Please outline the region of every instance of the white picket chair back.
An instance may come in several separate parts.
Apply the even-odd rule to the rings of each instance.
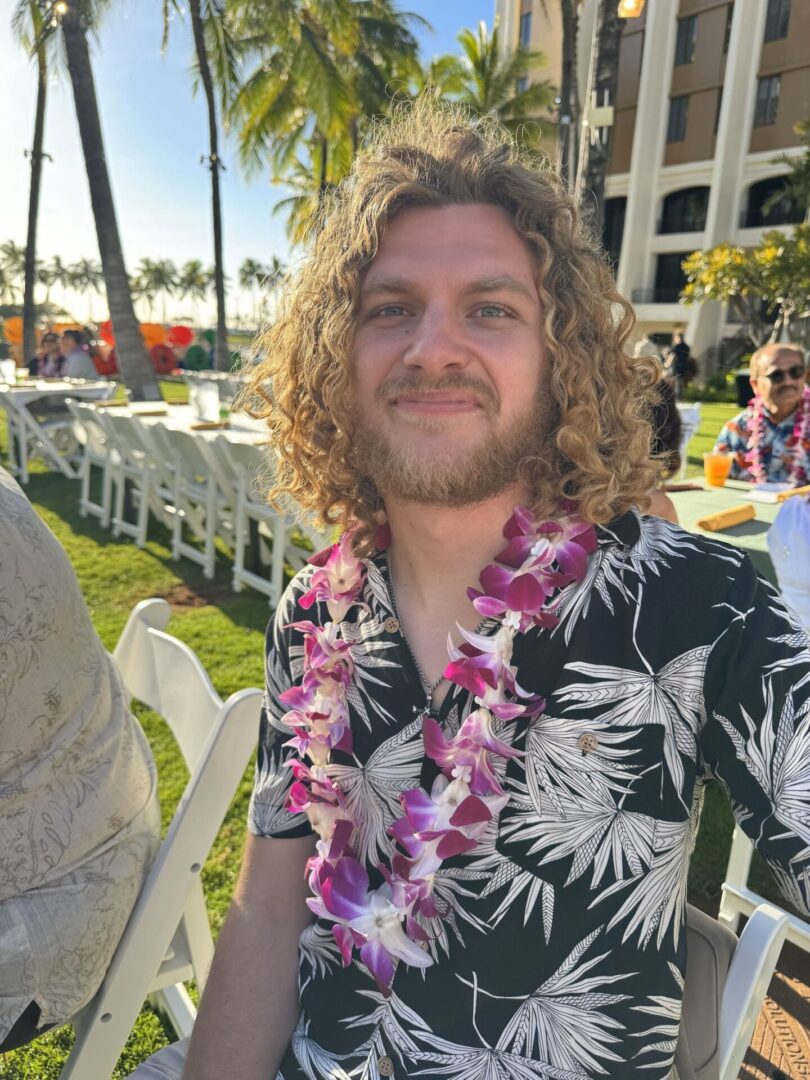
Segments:
[[[180,1037],[189,1035],[197,1012],[182,983],[193,977],[202,992],[213,953],[213,943],[199,874],[239,784],[256,743],[262,695],[260,689],[241,690],[222,703],[199,660],[188,646],[164,632],[171,611],[166,601],[154,599],[141,602],[133,611],[113,654],[128,692],[161,711],[173,732],[192,773],[139,896],[99,992],[74,1020],[77,1036],[74,1048],[60,1075],[61,1080],[101,1080],[110,1075],[147,995],[156,994]]]
[[[112,446],[96,409],[76,399],[68,398],[65,403],[74,419],[74,429],[82,446],[82,456],[79,468],[80,486],[80,516],[97,516],[104,527],[109,526],[112,508],[113,469],[118,463],[118,453]],[[90,492],[93,466],[101,471],[101,502],[93,502]]]
[[[173,558],[185,557],[201,565],[206,578],[213,578],[215,570],[215,540],[219,524],[219,514],[226,509],[214,475],[194,436],[187,432],[161,426],[152,432],[158,442],[165,446],[174,471],[174,502],[178,511],[173,522],[172,552]],[[203,551],[188,543],[183,536],[183,523],[188,525],[197,537],[203,541]]]
[[[757,907],[764,903],[775,905],[750,888],[748,882],[754,849],[751,842],[739,826],[735,826],[727,868],[722,890],[718,919],[736,932],[741,915],[750,916]],[[785,912],[788,920],[787,940],[810,954],[810,923],[793,913]]]

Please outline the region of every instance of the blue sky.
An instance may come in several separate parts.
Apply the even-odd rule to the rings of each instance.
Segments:
[[[94,74],[126,263],[131,271],[143,257],[173,259],[177,264],[193,257],[211,263],[211,242],[209,174],[198,160],[207,150],[207,124],[203,97],[192,95],[190,69],[193,48],[189,24],[178,20],[173,26],[168,51],[160,55],[161,0],[125,0],[111,10],[94,53]],[[68,263],[84,256],[97,259],[97,247],[72,100],[66,78],[50,85],[44,147],[54,160],[45,162],[37,253],[44,259],[57,254]],[[7,32],[14,0],[0,0],[0,144],[2,148],[2,181],[0,191],[0,240],[25,241],[30,166],[22,154],[32,141],[36,85],[34,65]],[[274,253],[285,259],[288,253],[282,218],[271,216],[272,205],[285,194],[262,176],[248,183],[241,174],[235,153],[226,143],[222,153],[227,167],[223,180],[225,271],[236,279],[239,264],[248,256],[267,261]],[[495,0],[403,0],[401,7],[429,18],[435,32],[419,32],[424,56],[457,50],[455,36],[462,27],[492,20]],[[86,317],[85,302],[67,296],[78,317]],[[97,299],[93,305],[96,318],[105,303]],[[235,298],[245,311],[246,297]]]

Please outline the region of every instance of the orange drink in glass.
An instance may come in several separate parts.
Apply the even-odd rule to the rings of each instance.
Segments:
[[[724,486],[729,473],[732,461],[732,455],[727,453],[715,451],[703,454],[705,480],[708,486],[719,487]]]

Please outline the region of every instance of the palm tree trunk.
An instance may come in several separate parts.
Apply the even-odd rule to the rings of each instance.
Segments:
[[[150,360],[145,348],[135,313],[119,235],[109,175],[106,162],[97,101],[85,29],[79,6],[72,3],[62,17],[62,26],[68,70],[71,81],[107,296],[121,374],[136,400],[160,400],[161,396]]]
[[[212,198],[214,249],[214,277],[217,313],[216,338],[214,352],[214,368],[221,369],[228,367],[228,359],[223,258],[222,219],[220,193],[220,171],[222,167],[218,152],[218,138],[215,97],[205,41],[200,0],[190,0],[189,9],[191,17],[195,48],[208,111],[210,154],[210,165],[212,180]]]
[[[618,0],[602,0],[598,36],[598,48],[595,87],[597,104],[615,105],[622,23],[618,16]],[[587,215],[597,236],[601,236],[604,224],[604,200],[606,176],[612,147],[613,125],[606,127],[605,142],[590,143],[584,181],[586,195],[583,200]]]
[[[577,41],[579,18],[577,6],[578,0],[560,0],[562,17],[562,65],[559,115],[561,120],[559,138],[559,168],[562,179],[569,187],[574,180],[578,155],[580,124],[580,107],[577,77]]]
[[[33,145],[31,153],[31,176],[24,272],[23,307],[23,359],[25,363],[31,361],[36,351],[35,318],[35,295],[36,242],[43,153],[44,130],[47,90],[47,64],[44,46],[40,43],[37,49],[38,79]]]
[[[318,197],[320,203],[323,200],[326,194],[328,186],[328,143],[326,137],[321,136],[321,156],[319,178],[319,186]]]

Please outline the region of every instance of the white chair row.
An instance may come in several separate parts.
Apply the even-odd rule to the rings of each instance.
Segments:
[[[214,577],[217,536],[234,553],[233,588],[237,592],[247,585],[267,595],[271,605],[277,602],[283,590],[286,564],[299,570],[310,553],[295,542],[302,539],[316,550],[328,543],[328,535],[295,523],[290,518],[272,509],[258,494],[258,485],[268,466],[266,451],[255,445],[230,440],[223,435],[211,440],[161,424],[146,424],[137,417],[72,401],[68,402],[82,444],[80,514],[96,516],[105,527],[111,524],[113,534],[131,536],[139,547],[147,542],[150,514],[171,530],[172,558],[186,557],[202,566],[205,577]],[[93,502],[91,485],[94,468],[101,472],[101,501]],[[126,515],[130,501],[134,506],[134,521]],[[266,568],[261,557],[269,551]],[[198,543],[190,542],[189,531]]]

